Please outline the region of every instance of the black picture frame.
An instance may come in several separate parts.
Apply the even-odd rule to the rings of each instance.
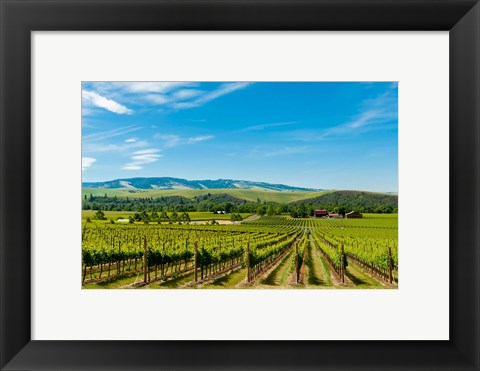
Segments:
[[[188,369],[233,370],[312,370],[316,369],[371,370],[480,370],[479,318],[479,250],[480,60],[480,6],[477,0],[240,0],[143,0],[95,1],[62,0],[0,0],[1,53],[0,98],[0,166],[0,369],[5,370],[184,370]],[[450,190],[449,201],[450,233],[450,341],[150,341],[31,341],[31,275],[30,271],[31,237],[31,31],[92,30],[98,31],[151,30],[411,30],[419,31],[438,30],[450,31]]]

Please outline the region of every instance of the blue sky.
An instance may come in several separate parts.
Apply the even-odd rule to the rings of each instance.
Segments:
[[[327,189],[352,189],[389,192],[398,192],[398,85],[394,82],[315,82],[283,83],[209,82],[82,82],[82,167],[83,181],[100,181],[136,177],[175,177],[189,179],[234,179],[280,183],[295,186]]]

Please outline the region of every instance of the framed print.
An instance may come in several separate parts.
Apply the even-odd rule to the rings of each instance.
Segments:
[[[201,1],[197,2],[59,1],[1,1],[1,168],[1,369],[53,369],[478,369],[479,303],[478,189],[479,57],[480,6],[476,1],[386,2]]]

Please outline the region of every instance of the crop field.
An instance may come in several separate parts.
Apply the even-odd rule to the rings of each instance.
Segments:
[[[82,284],[84,289],[121,288],[166,289],[346,289],[390,289],[398,287],[398,215],[365,214],[364,219],[293,218],[289,216],[253,217],[233,225],[159,224],[126,224],[102,222],[82,222]],[[118,212],[127,217],[127,212]],[[197,216],[192,212],[192,221]]]

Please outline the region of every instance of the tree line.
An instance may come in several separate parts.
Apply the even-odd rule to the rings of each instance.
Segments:
[[[141,198],[94,196],[90,194],[90,196],[85,195],[83,200],[82,209],[87,210],[118,211],[130,211],[152,213],[170,213],[207,212],[215,213],[219,211],[224,211],[229,214],[236,213],[254,213],[260,215],[278,215],[287,213],[294,217],[303,217],[314,216],[315,209],[325,209],[332,213],[344,214],[353,210],[365,213],[398,213],[398,206],[393,202],[385,202],[385,199],[376,198],[345,198],[335,199],[331,197],[310,199],[289,203],[266,202],[259,199],[255,201],[249,201],[224,194],[209,194],[195,197],[191,199],[179,196],[167,196],[156,198],[151,197]]]
[[[161,223],[166,222],[173,223],[178,222],[182,222],[189,223],[191,220],[190,216],[188,212],[178,213],[175,211],[168,215],[167,212],[163,211],[160,214],[155,211],[150,213],[143,211],[143,212],[130,215],[128,219],[129,223],[140,222],[148,223],[153,222]],[[88,223],[92,220],[101,220],[105,221],[107,218],[104,211],[98,209],[93,216],[86,219]],[[243,221],[242,215],[233,213],[229,215],[231,221]],[[212,219],[212,224],[216,224],[216,220]],[[115,220],[110,219],[111,223]]]

